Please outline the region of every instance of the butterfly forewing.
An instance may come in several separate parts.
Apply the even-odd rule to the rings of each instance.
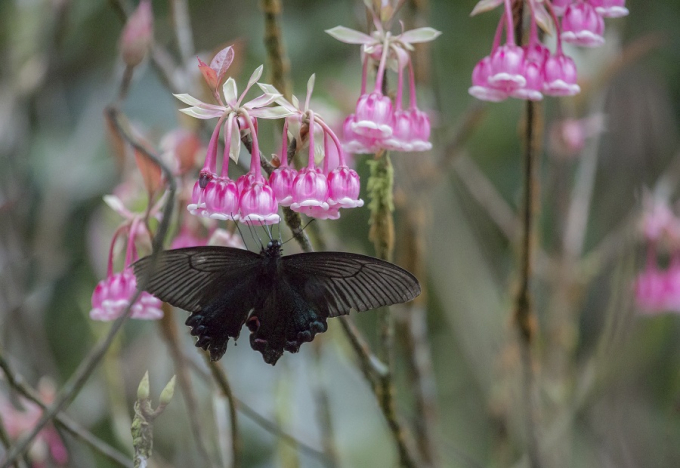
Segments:
[[[220,296],[224,290],[234,288],[256,270],[261,260],[261,256],[246,250],[223,247],[193,247],[163,251],[159,254],[156,266],[152,264],[152,256],[146,257],[133,264],[134,271],[141,284],[151,274],[145,289],[162,300],[190,312],[196,312]]]
[[[286,256],[282,258],[283,270],[287,280],[298,289],[305,298],[317,307],[325,309],[329,318],[346,314],[352,309],[360,312],[380,307],[410,301],[421,293],[420,286],[416,278],[407,271],[391,263],[363,255],[340,252],[316,252]]]

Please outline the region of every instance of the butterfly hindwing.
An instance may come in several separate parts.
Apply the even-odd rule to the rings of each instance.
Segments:
[[[313,307],[321,312],[327,317],[332,317],[348,314],[351,308],[359,312],[380,307],[409,301],[419,295],[421,290],[417,279],[409,272],[391,263],[363,255],[340,252],[315,252],[290,255],[282,258],[283,269],[285,277],[289,282]]]
[[[312,341],[316,334],[325,332],[327,328],[326,318],[319,310],[315,308],[281,276],[270,285],[270,291],[264,299],[261,307],[256,307],[248,319],[247,325],[251,332],[250,342],[253,349],[261,352],[266,363],[274,365],[285,351],[296,353],[302,343]]]
[[[258,305],[259,298],[257,280],[262,257],[250,251],[225,247],[193,247],[163,251],[158,256],[157,264],[152,266],[151,257],[146,257],[136,262],[133,266],[139,284],[143,284],[147,276],[152,273],[144,289],[165,302],[191,312],[186,324],[192,327],[191,334],[198,337],[196,346],[210,351],[211,359],[217,360],[224,354],[229,337],[237,338],[250,310]]]

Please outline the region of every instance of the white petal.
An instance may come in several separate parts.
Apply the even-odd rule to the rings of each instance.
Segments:
[[[253,109],[258,108],[265,107],[276,101],[283,96],[279,94],[264,94],[242,105],[242,107],[249,109]]]
[[[275,107],[271,107],[254,109],[248,112],[250,115],[257,118],[272,119],[277,119],[289,116],[295,114],[295,113],[281,106],[277,106]]]
[[[353,44],[369,44],[375,42],[375,39],[368,35],[358,31],[354,30],[341,26],[337,26],[331,29],[325,31],[336,39],[342,42]]]
[[[180,111],[190,116],[200,119],[210,119],[222,116],[225,110],[223,109],[206,109],[199,107],[190,107],[188,108],[180,109]]]
[[[174,98],[175,97],[184,103],[191,106],[199,106],[204,104],[206,104],[201,101],[188,94],[173,94]]]
[[[112,209],[125,218],[129,219],[133,216],[131,212],[126,208],[121,200],[117,196],[113,195],[105,195],[103,198],[104,202]]]
[[[504,0],[480,0],[476,5],[470,15],[470,16],[474,16],[480,13],[486,12],[491,10],[502,4]]]
[[[441,32],[429,27],[423,27],[407,31],[404,33],[398,36],[400,41],[408,44],[413,43],[419,43],[428,42],[433,40],[437,38],[441,33]]]
[[[223,86],[223,92],[226,102],[232,107],[238,107],[237,100],[237,96],[238,98],[236,83],[234,79],[230,76],[225,82]]]

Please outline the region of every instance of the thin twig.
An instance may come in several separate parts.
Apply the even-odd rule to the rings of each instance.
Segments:
[[[271,76],[271,83],[289,100],[291,96],[291,85],[289,75],[290,64],[285,52],[283,43],[280,23],[282,10],[282,5],[281,0],[261,0],[261,6],[265,20],[265,30],[264,41],[267,54],[269,69]]]
[[[181,392],[184,398],[185,403],[193,437],[200,456],[204,462],[214,465],[213,461],[210,457],[204,443],[206,439],[203,434],[202,426],[199,417],[198,406],[185,360],[185,356],[181,351],[181,347],[179,338],[179,334],[174,317],[174,308],[170,306],[165,306],[163,317],[159,323],[162,334],[167,344],[175,366],[175,370]]]
[[[332,417],[331,414],[329,397],[323,377],[324,368],[322,362],[322,341],[316,340],[312,344],[314,353],[315,371],[316,381],[314,387],[314,393],[317,409],[317,418],[321,427],[322,445],[328,461],[327,468],[336,468],[339,466],[338,453],[335,441]]]
[[[531,349],[535,326],[535,318],[532,311],[530,289],[533,248],[532,237],[533,231],[534,203],[536,187],[535,146],[536,136],[534,132],[537,118],[533,102],[528,101],[527,106],[524,163],[524,183],[522,229],[522,236],[519,271],[520,283],[513,318],[520,337],[522,379],[522,391],[524,402],[525,423],[527,442],[527,451],[531,468],[541,467],[534,424],[533,385],[534,387],[531,353]]]
[[[205,352],[203,355],[215,381],[228,402],[231,430],[232,468],[236,468],[240,466],[241,452],[241,443],[238,428],[238,423],[235,398],[232,391],[225,372],[221,365],[217,362],[210,359],[209,353]]]
[[[174,30],[182,62],[182,68],[188,66],[189,62],[192,58],[195,52],[194,44],[188,5],[187,0],[171,0],[171,7]]]
[[[129,456],[119,451],[105,442],[98,438],[64,413],[60,412],[54,418],[56,423],[76,438],[81,440],[100,453],[115,463],[121,466],[128,467],[132,466]],[[28,400],[34,403],[44,410],[48,406],[42,401],[38,392],[27,384],[21,375],[14,372],[7,361],[0,352],[0,367],[3,371],[10,386]]]

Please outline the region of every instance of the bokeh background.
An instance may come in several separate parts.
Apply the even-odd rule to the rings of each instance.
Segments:
[[[534,347],[536,431],[546,467],[680,467],[680,320],[675,314],[641,315],[635,306],[631,284],[644,262],[645,248],[637,229],[645,193],[662,194],[674,202],[680,177],[678,129],[680,114],[680,2],[629,0],[630,17],[607,21],[606,45],[598,49],[569,49],[578,64],[583,93],[572,99],[549,98],[540,105],[542,133],[533,292],[538,334]],[[468,17],[475,1],[409,0],[401,13],[407,24],[429,25],[443,32],[433,44],[416,52],[421,105],[434,116],[433,149],[430,154],[395,154],[396,261],[416,271],[427,292],[415,307],[393,308],[398,317],[396,364],[397,407],[407,426],[433,446],[435,467],[528,466],[520,380],[520,355],[512,320],[513,300],[517,287],[518,219],[522,182],[521,161],[524,102],[482,104],[467,94],[472,68],[490,49],[499,11]],[[3,0],[0,4],[0,346],[4,357],[31,387],[60,388],[111,325],[89,320],[91,292],[106,272],[107,248],[120,218],[101,201],[135,170],[133,159],[121,164],[108,138],[103,109],[116,99],[123,71],[118,42],[123,23],[115,0]],[[241,409],[239,416],[243,466],[329,467],[319,410],[326,395],[335,450],[340,467],[395,466],[397,454],[387,426],[338,323],[330,322],[328,332],[272,368],[242,339],[221,360]],[[283,0],[282,31],[294,93],[302,97],[308,76],[316,73],[315,101],[338,123],[351,111],[360,88],[359,49],[336,41],[323,31],[339,24],[364,31],[367,22],[361,1]],[[159,323],[130,320],[66,413],[124,454],[131,454],[130,426],[137,385],[147,369],[154,399],[176,370]],[[230,71],[243,84],[255,67],[268,61],[263,43],[264,21],[258,1],[187,1],[195,51],[205,60],[227,43],[237,43],[237,62]],[[226,401],[213,384],[184,324],[185,312],[172,313],[189,365],[201,443],[216,467],[229,465]],[[194,125],[177,112],[179,104],[148,61],[136,69],[123,111],[147,139],[155,144],[172,129]],[[153,467],[208,466],[192,433],[187,401],[179,387],[170,405],[155,422]],[[368,235],[368,210],[358,208],[338,221],[320,221],[314,229],[327,248],[374,254]],[[175,63],[190,70],[183,85],[194,90],[200,78],[193,63],[181,64],[173,23],[173,1],[154,1],[155,39]],[[117,466],[72,436],[59,431],[69,452],[69,466]],[[566,152],[560,130],[566,119],[589,119],[593,133],[581,151]],[[416,350],[424,354],[421,379],[413,379],[407,326],[413,314],[419,331]],[[353,317],[370,342],[375,344],[375,313]],[[275,153],[278,129],[262,131],[263,153]],[[21,402],[3,379],[0,392],[18,408]],[[367,179],[366,156],[355,157],[355,168]],[[292,241],[285,252],[298,251]]]

